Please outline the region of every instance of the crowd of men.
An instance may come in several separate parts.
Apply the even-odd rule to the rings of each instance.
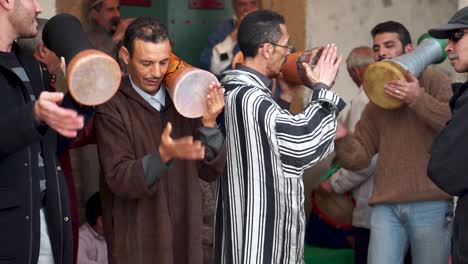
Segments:
[[[358,204],[353,219],[356,263],[403,263],[408,250],[412,263],[468,263],[468,234],[466,228],[468,182],[463,152],[465,145],[463,133],[468,129],[463,115],[468,105],[465,101],[467,83],[452,85],[448,76],[429,66],[418,78],[408,71],[403,80],[391,80],[383,86],[386,95],[401,102],[402,107],[392,110],[384,109],[368,99],[362,89],[364,70],[373,62],[395,58],[414,50],[410,34],[403,24],[393,21],[380,22],[371,30],[372,46],[355,48],[347,58],[348,72],[360,91],[351,104],[346,127],[337,120],[346,103],[332,89],[342,58],[335,43],[324,45],[313,66],[303,62],[304,77],[311,92],[301,113],[292,114],[278,95],[282,67],[293,50],[284,16],[270,10],[261,10],[256,0],[233,0],[234,17],[224,22],[209,38],[207,47],[201,55],[201,64],[220,78],[207,86],[206,111],[200,118],[186,118],[178,112],[163,80],[169,68],[172,51],[171,41],[167,28],[160,20],[150,17],[120,19],[119,0],[91,0],[85,4],[91,28],[87,35],[94,47],[107,53],[120,62],[123,68],[119,91],[108,101],[95,107],[81,105],[69,94],[54,90],[54,76],[67,66],[38,39],[28,44],[21,41],[40,35],[44,22],[37,19],[42,10],[37,0],[0,0],[0,85],[1,126],[0,148],[0,263],[204,263],[202,244],[202,196],[198,179],[217,183],[213,257],[213,263],[303,263],[306,225],[303,173],[334,152],[342,169],[319,185],[329,192],[354,192]],[[75,190],[72,177],[64,174],[61,156],[86,137],[97,144],[101,177],[100,192],[89,198],[86,215],[87,221],[78,232]],[[458,11],[447,24],[428,30],[431,37],[449,40],[445,50],[455,71],[468,73],[468,6]],[[244,55],[243,63],[231,68],[231,60],[238,50]],[[453,196],[459,197],[455,214]]]

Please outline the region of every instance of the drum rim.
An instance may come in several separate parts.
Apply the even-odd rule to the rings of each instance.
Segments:
[[[338,224],[335,222],[330,218],[319,208],[315,197],[316,191],[317,190],[313,190],[311,193],[312,210],[322,219],[328,224],[339,229],[343,229],[348,230],[352,228],[353,226],[351,223],[350,225],[344,224]],[[355,199],[348,192],[343,195],[345,195],[351,199],[354,206],[355,208],[356,204]]]

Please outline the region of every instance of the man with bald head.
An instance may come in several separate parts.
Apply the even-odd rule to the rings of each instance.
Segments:
[[[216,28],[216,29],[208,38],[208,45],[202,52],[200,60],[202,68],[211,72],[218,76],[225,70],[230,67],[234,55],[239,51],[239,47],[237,43],[237,34],[240,23],[247,14],[258,9],[260,4],[260,0],[232,0],[233,9],[235,13],[232,18],[226,20]]]

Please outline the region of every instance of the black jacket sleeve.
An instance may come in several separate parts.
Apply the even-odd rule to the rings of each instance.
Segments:
[[[448,123],[446,127],[442,129],[434,141],[431,148],[431,155],[428,167],[428,175],[437,186],[446,192],[455,196],[462,196],[468,192],[468,163],[466,157],[468,149],[468,91],[459,91],[451,102],[453,109],[453,114],[452,118]],[[467,89],[465,87],[460,89]]]

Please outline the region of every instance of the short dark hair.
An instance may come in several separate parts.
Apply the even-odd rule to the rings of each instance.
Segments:
[[[96,192],[87,200],[86,205],[86,212],[85,210],[87,224],[88,223],[91,227],[95,225],[98,217],[103,215],[103,212],[99,192]]]
[[[385,33],[397,33],[399,37],[400,42],[401,42],[403,47],[407,45],[412,43],[411,37],[409,32],[406,28],[405,26],[398,22],[392,21],[388,21],[378,24],[371,30],[371,34],[373,38],[378,34]]]
[[[151,17],[139,17],[128,26],[125,33],[122,44],[129,52],[130,56],[132,56],[134,48],[134,43],[137,38],[146,42],[151,42],[157,44],[169,39],[168,31],[166,27],[159,19]]]
[[[247,15],[242,21],[239,27],[238,34],[238,41],[239,47],[245,57],[254,57],[257,55],[258,49],[263,43],[276,43],[280,39],[282,35],[280,27],[281,24],[285,24],[285,20],[283,16],[271,10],[257,10]]]

